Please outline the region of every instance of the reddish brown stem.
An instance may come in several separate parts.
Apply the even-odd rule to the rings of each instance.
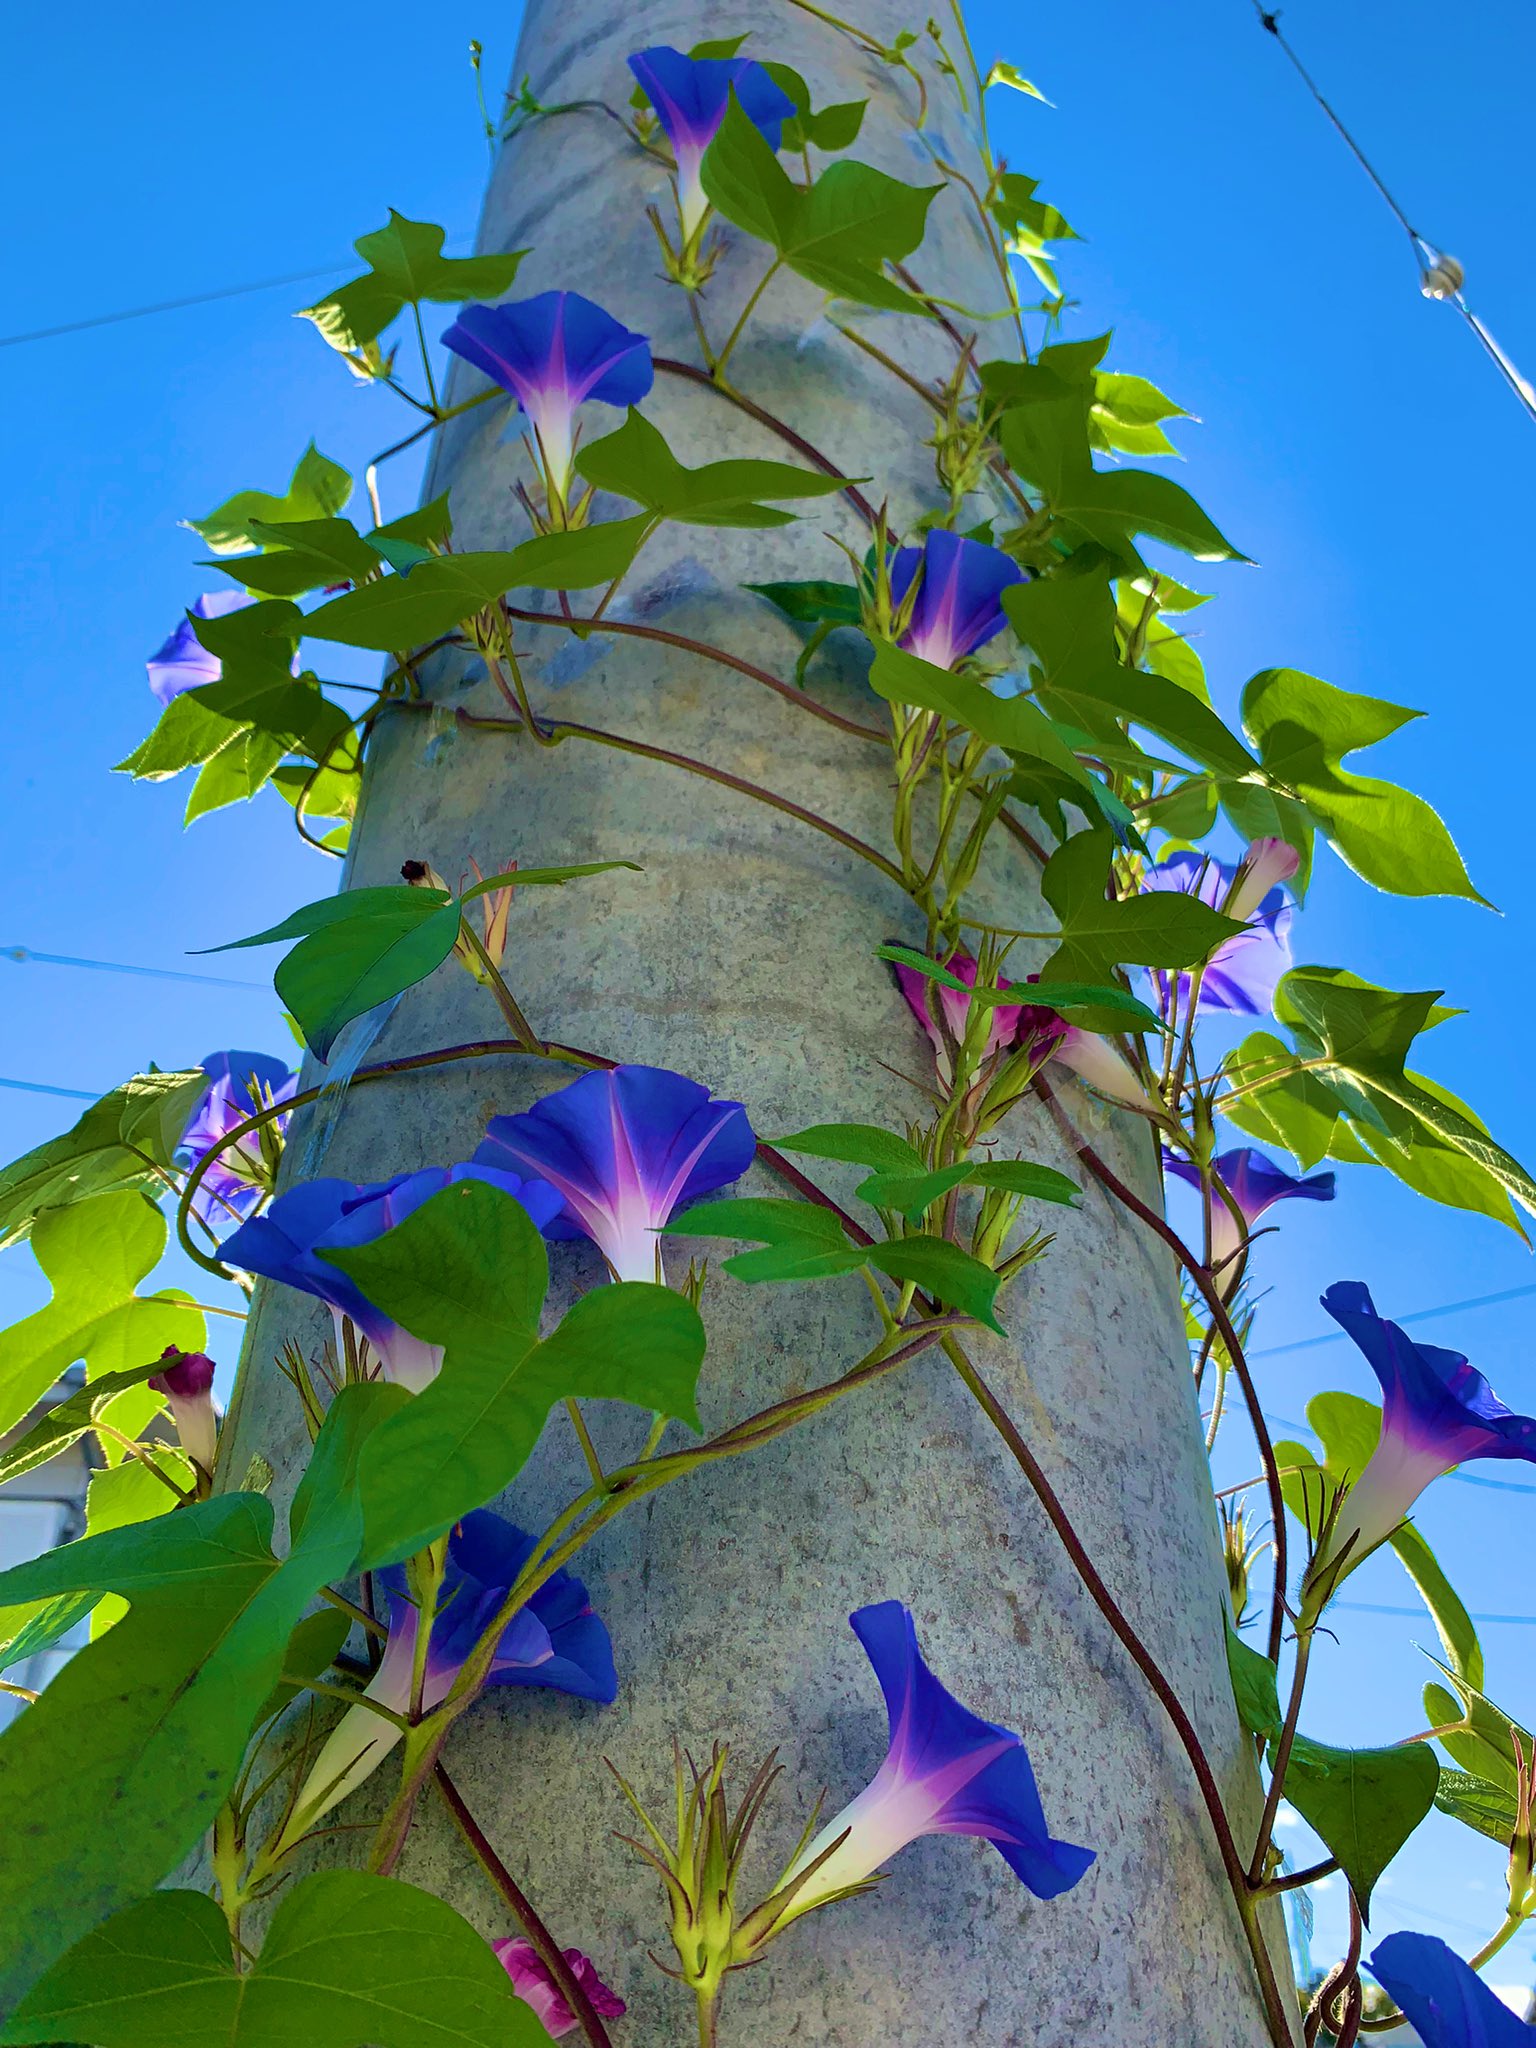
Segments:
[[[1272,1661],[1278,1662],[1284,1631],[1286,1586],[1288,1574],[1285,1504],[1272,1442],[1244,1351],[1225,1304],[1207,1268],[1196,1259],[1164,1218],[1134,1194],[1072,1126],[1048,1084],[1038,1076],[1033,1085],[1090,1171],[1106,1190],[1157,1234],[1168,1245],[1200,1293],[1218,1329],[1243,1392],[1262,1465],[1273,1524],[1274,1576],[1267,1651]]]
[[[693,757],[583,724],[563,720],[544,727],[545,737],[556,741],[577,737],[646,759],[685,770],[770,806],[819,832],[869,862],[900,887],[903,879],[899,868],[876,849],[828,819],[764,787]],[[519,721],[477,716],[460,708],[455,716],[462,727],[481,730],[526,730]]]
[[[1294,2038],[1268,1949],[1253,1907],[1248,1875],[1239,1853],[1212,1768],[1198,1734],[1174,1688],[1105,1583],[1078,1536],[1056,1492],[1030,1448],[956,1338],[947,1337],[942,1344],[960,1376],[1018,1463],[1087,1592],[1168,1716],[1193,1771],[1245,1931],[1272,2032],[1277,2044]]]
[[[474,1817],[444,1765],[438,1761],[434,1773],[438,1791],[463,1836],[516,1917],[527,1938],[593,2048],[612,2048],[611,2039],[587,1992],[527,1896],[521,1890]]]
[[[715,392],[766,427],[826,475],[843,480],[843,471],[790,426],[731,386],[720,382],[700,368],[674,359],[658,357],[652,360],[656,371],[682,378]],[[874,508],[853,483],[844,481],[844,494],[872,529],[878,524],[878,516]]]
[[[858,738],[884,744],[887,737],[878,728],[847,718],[825,706],[807,692],[718,647],[661,628],[606,618],[593,621],[506,605],[508,617],[523,623],[553,625],[651,640],[707,658],[751,678],[812,715]]]

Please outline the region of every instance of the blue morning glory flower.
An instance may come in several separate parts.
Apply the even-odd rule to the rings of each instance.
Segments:
[[[700,178],[700,164],[726,113],[732,88],[745,114],[775,151],[779,148],[783,122],[795,114],[794,102],[759,63],[748,59],[692,58],[670,46],[655,46],[629,56],[630,69],[651,102],[671,146],[676,164],[680,219],[685,241],[693,238],[709,209]]]
[[[1292,964],[1289,935],[1294,912],[1281,887],[1270,888],[1246,919],[1247,929],[1220,944],[1204,971],[1198,1005],[1199,1011],[1224,1011],[1253,1015],[1269,1013],[1279,980]],[[1142,891],[1176,891],[1189,894],[1217,909],[1227,902],[1239,870],[1198,852],[1186,851],[1173,854],[1148,871],[1141,882]],[[1175,978],[1159,968],[1151,973],[1160,1008],[1167,1014]],[[1186,970],[1176,976],[1180,1003],[1187,1003],[1192,977]]]
[[[1372,1974],[1408,2017],[1426,2048],[1536,2048],[1536,2030],[1522,2022],[1443,1940],[1418,1933],[1400,1932],[1384,1938],[1369,1957]]]
[[[1463,1354],[1413,1341],[1400,1327],[1380,1317],[1364,1284],[1340,1281],[1323,1294],[1322,1305],[1354,1341],[1375,1373],[1383,1392],[1382,1428],[1378,1445],[1346,1494],[1319,1563],[1335,1563],[1343,1556],[1348,1570],[1391,1535],[1432,1480],[1460,1463],[1482,1458],[1517,1458],[1536,1463],[1536,1419],[1509,1411]]]
[[[329,1177],[299,1184],[278,1197],[265,1213],[246,1222],[221,1244],[220,1257],[231,1266],[287,1284],[329,1303],[336,1321],[338,1348],[343,1344],[342,1321],[345,1317],[369,1344],[384,1378],[417,1392],[434,1378],[442,1365],[443,1347],[416,1338],[378,1310],[347,1275],[320,1255],[323,1251],[369,1243],[398,1224],[441,1189],[468,1178],[485,1182],[516,1198],[540,1229],[546,1228],[560,1210],[560,1197],[549,1187],[478,1162],[445,1168],[428,1168],[367,1185]]]
[[[1024,1885],[1038,1898],[1051,1898],[1075,1886],[1094,1860],[1094,1852],[1051,1838],[1022,1737],[975,1715],[958,1703],[929,1670],[918,1647],[912,1615],[900,1602],[888,1601],[860,1609],[850,1617],[884,1694],[890,1733],[890,1752],[869,1786],[822,1829],[785,1873],[785,1883],[829,1849],[833,1851],[796,1897],[786,1921],[850,1886],[863,1884],[906,1844],[927,1834],[969,1834],[992,1842]]]
[[[1213,1158],[1212,1166],[1241,1211],[1248,1234],[1268,1209],[1281,1200],[1293,1198],[1332,1202],[1336,1191],[1336,1175],[1331,1171],[1304,1177],[1292,1176],[1256,1148],[1235,1148]],[[1218,1198],[1211,1201],[1211,1266],[1219,1271],[1237,1254],[1243,1240],[1226,1203]],[[1202,1183],[1199,1169],[1192,1160],[1163,1149],[1163,1162],[1168,1172],[1198,1189]]]
[[[168,706],[182,691],[219,680],[223,671],[220,659],[200,644],[189,618],[185,616],[146,664],[150,688],[162,706]],[[219,618],[255,602],[253,596],[242,590],[228,589],[200,596],[191,608],[192,615],[204,620]]]
[[[193,1168],[221,1139],[256,1112],[293,1097],[298,1077],[280,1059],[260,1053],[232,1050],[210,1054],[200,1064],[209,1081],[184,1127],[174,1158],[183,1169]],[[223,1149],[199,1182],[193,1198],[193,1211],[211,1227],[223,1219],[245,1219],[270,1191],[272,1169],[262,1151],[260,1132],[253,1132]],[[290,1118],[285,1114],[264,1128],[280,1140]]]
[[[891,562],[890,578],[893,603],[902,604],[921,570],[921,581],[908,623],[900,638],[900,646],[938,667],[948,669],[996,635],[1007,623],[1000,603],[1002,592],[1024,580],[1020,566],[998,548],[936,528],[925,536],[922,546],[898,549]]]
[[[713,1098],[702,1085],[666,1069],[624,1064],[612,1070],[589,1073],[538,1102],[529,1112],[493,1118],[473,1160],[477,1167],[525,1172],[558,1192],[564,1206],[545,1234],[557,1238],[588,1237],[599,1246],[616,1280],[664,1281],[658,1232],[680,1207],[739,1178],[752,1160],[756,1141],[741,1104]]]
[[[605,1624],[592,1610],[583,1581],[560,1569],[523,1606],[502,1633],[486,1684],[548,1688],[606,1705],[618,1690],[611,1643]],[[427,1649],[422,1705],[429,1710],[442,1702],[534,1549],[535,1539],[489,1510],[475,1510],[461,1519],[448,1539],[446,1567]],[[279,1845],[286,1848],[364,1780],[401,1739],[401,1729],[361,1704],[350,1707],[320,1750]],[[375,1575],[388,1600],[388,1637],[382,1659],[363,1696],[399,1715],[409,1711],[419,1620],[403,1566],[390,1566]]]
[[[442,337],[444,344],[513,395],[533,426],[547,485],[563,503],[570,489],[575,441],[575,417],[578,406],[593,399],[621,408],[637,404],[651,389],[654,374],[648,337],[631,331],[589,299],[573,292],[549,291],[524,300],[495,305],[467,305]]]

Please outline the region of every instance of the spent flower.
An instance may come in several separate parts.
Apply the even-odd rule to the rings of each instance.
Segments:
[[[580,2023],[564,1997],[552,1973],[529,1940],[522,1938],[492,1940],[491,1947],[508,1974],[514,1994],[531,2008],[550,2037],[557,2040],[575,2031]],[[604,1983],[591,1959],[577,1948],[562,1950],[565,1962],[587,1996],[594,2011],[602,2018],[622,2018],[628,2009],[625,2002]]]

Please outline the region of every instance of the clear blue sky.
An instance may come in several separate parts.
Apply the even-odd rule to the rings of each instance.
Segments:
[[[1512,794],[1503,756],[1529,733],[1528,583],[1536,433],[1450,310],[1420,300],[1406,242],[1242,0],[1029,11],[984,0],[971,8],[980,54],[1011,57],[1050,94],[1055,110],[998,94],[1002,149],[1088,237],[1064,261],[1077,334],[1116,329],[1113,365],[1149,374],[1203,420],[1182,430],[1191,487],[1261,568],[1216,572],[1223,601],[1200,615],[1203,651],[1223,704],[1258,667],[1288,663],[1431,714],[1381,750],[1381,769],[1425,791],[1452,819],[1475,879],[1505,913],[1378,897],[1325,855],[1297,952],[1405,988],[1443,985],[1471,1014],[1435,1033],[1432,1070],[1470,1098],[1528,1164],[1536,1157],[1526,1018],[1533,939],[1524,795]],[[356,469],[399,429],[378,394],[357,387],[293,309],[326,288],[321,281],[1,351],[8,404],[6,542],[9,731],[0,769],[10,879],[0,945],[260,978],[252,955],[185,964],[183,951],[254,930],[335,884],[335,867],[301,848],[276,796],[180,831],[185,784],[141,788],[108,773],[150,723],[142,660],[211,576],[178,523],[243,485],[280,486],[308,438]],[[447,0],[425,11],[382,0],[363,18],[276,1],[260,18],[178,4],[128,12],[87,0],[65,18],[34,8],[14,22],[4,154],[11,192],[7,333],[334,263],[393,206],[471,234],[486,166],[464,52],[479,34],[493,85],[510,63],[514,9]],[[1418,222],[1467,265],[1469,296],[1513,354],[1536,376],[1536,280],[1531,225],[1533,20],[1518,0],[1448,10],[1421,0],[1292,1],[1283,24]],[[1346,1169],[1332,1209],[1294,1205],[1257,1259],[1269,1282],[1260,1347],[1319,1335],[1321,1287],[1361,1276],[1391,1314],[1531,1284],[1536,1266],[1510,1232],[1424,1204],[1379,1174]],[[188,1064],[217,1046],[287,1047],[271,991],[187,987],[0,960],[5,1076],[98,1091],[145,1063]],[[1349,1613],[1342,1648],[1326,1650],[1306,1726],[1325,1741],[1389,1740],[1417,1728],[1425,1620]],[[1536,1614],[1529,1572],[1536,1496],[1442,1481],[1419,1524],[1479,1612]],[[1471,1948],[1499,1917],[1501,1853],[1447,1821],[1430,1822],[1380,1892],[1377,1930],[1414,1924]],[[1536,1408],[1530,1299],[1435,1321],[1420,1334],[1468,1350],[1514,1407]],[[1342,1343],[1262,1360],[1268,1406],[1290,1418],[1323,1386],[1373,1392],[1363,1367]],[[1536,1626],[1486,1626],[1490,1693],[1528,1720],[1536,1710]],[[69,1103],[0,1089],[0,1157],[12,1158],[72,1119]],[[0,1317],[9,1322],[44,1297],[27,1252],[0,1258]],[[1411,1608],[1412,1592],[1389,1557],[1351,1581],[1359,1599]],[[1496,1982],[1530,1981],[1529,1941],[1489,1972]],[[1318,1898],[1320,1956],[1340,1925],[1338,1891]]]

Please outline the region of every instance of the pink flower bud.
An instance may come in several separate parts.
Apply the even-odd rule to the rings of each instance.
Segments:
[[[216,1458],[217,1426],[211,1394],[215,1370],[212,1360],[200,1352],[185,1353],[172,1346],[163,1351],[160,1370],[148,1382],[151,1389],[165,1396],[183,1448],[205,1473],[212,1475]]]
[[[1236,873],[1228,899],[1222,907],[1227,916],[1246,921],[1257,912],[1272,889],[1294,877],[1300,866],[1300,854],[1286,841],[1277,837],[1263,837],[1251,841]]]

